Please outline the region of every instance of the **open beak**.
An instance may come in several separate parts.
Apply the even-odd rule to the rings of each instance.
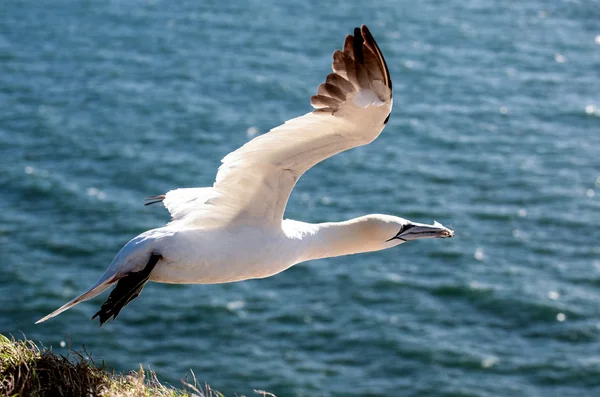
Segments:
[[[435,220],[433,225],[422,224],[418,223],[413,223],[412,226],[396,237],[407,241],[414,240],[424,238],[450,238],[454,236],[454,231],[451,229],[444,226],[436,221]]]

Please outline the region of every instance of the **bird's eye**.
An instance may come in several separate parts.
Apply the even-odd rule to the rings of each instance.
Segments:
[[[405,232],[414,226],[410,224],[406,224],[404,225],[403,225],[397,235],[399,235]]]
[[[386,241],[390,241],[395,239],[399,239],[405,241],[407,241],[403,239],[399,236],[402,234],[413,227],[413,225],[411,224],[406,224],[404,225],[403,225],[395,236],[388,240]]]

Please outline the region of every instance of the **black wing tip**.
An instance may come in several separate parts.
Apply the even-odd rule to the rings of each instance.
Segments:
[[[362,37],[360,28],[356,27],[355,26],[354,31],[353,49],[354,51],[355,61],[360,64],[364,64],[363,42],[360,40]]]
[[[159,203],[164,201],[166,197],[166,195],[158,195],[156,196],[151,196],[145,199],[146,203],[145,201],[144,206],[147,206]]]
[[[392,84],[386,62],[376,42],[367,26],[363,24],[359,27],[355,27],[352,34],[346,36],[342,50],[334,50],[332,68],[334,73],[328,75],[325,83],[319,86],[318,95],[311,97],[311,104],[317,113],[327,113],[334,114],[345,101],[346,94],[365,88],[373,89],[373,84],[376,80],[389,88],[391,97]],[[381,92],[380,95],[384,98],[388,95]]]
[[[137,272],[131,272],[122,277],[117,283],[116,287],[113,289],[105,303],[103,303],[100,309],[92,318],[92,320],[99,316],[101,326],[111,318],[116,319],[121,310],[130,302],[137,297],[138,297],[145,285],[149,281],[150,274],[162,256],[159,254],[152,253],[145,268]]]
[[[390,75],[388,67],[384,57],[376,41],[370,31],[368,27],[364,24],[362,24],[360,29],[361,35],[364,40],[366,44],[373,48],[378,54],[383,65],[384,70],[386,79],[385,83],[392,91],[393,85]]]
[[[109,319],[110,321],[111,315],[115,320],[118,314],[118,313],[113,314],[109,314],[101,309],[90,319],[94,320],[94,319],[99,316],[100,323],[99,327],[102,327]]]

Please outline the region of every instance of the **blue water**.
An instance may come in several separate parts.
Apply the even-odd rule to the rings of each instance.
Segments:
[[[0,12],[0,333],[26,336],[60,352],[84,345],[96,360],[121,371],[150,366],[162,381],[178,386],[192,368],[198,379],[231,396],[261,389],[286,396],[600,396],[600,8],[595,1],[549,1],[499,2],[485,0],[341,2],[207,1],[3,1]],[[39,326],[32,323],[83,291],[96,280],[122,245],[138,233],[164,224],[170,218],[165,209],[143,207],[144,198],[181,186],[211,186],[221,157],[246,142],[254,132],[263,133],[285,120],[310,111],[309,99],[330,69],[331,55],[354,26],[364,23],[370,27],[386,57],[394,83],[394,109],[387,127],[375,143],[337,156],[309,171],[298,183],[285,216],[312,222],[335,221],[374,212],[394,214],[422,222],[439,221],[456,229],[456,239],[412,242],[388,251],[308,262],[268,279],[213,286],[152,284],[113,321],[101,328],[89,319],[108,295],[103,295]]]

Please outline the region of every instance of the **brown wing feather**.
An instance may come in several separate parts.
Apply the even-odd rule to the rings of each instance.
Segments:
[[[338,108],[341,103],[338,99],[337,99],[322,95],[316,95],[311,97],[311,102],[312,106],[318,109],[323,108]]]
[[[366,46],[370,48],[372,52],[376,55],[379,60],[379,64],[382,69],[384,76],[384,82],[387,87],[389,87],[391,91],[393,87],[388,68],[382,53],[372,35],[366,25],[361,25],[361,33],[364,39]]]
[[[354,35],[349,35],[345,38],[343,50],[336,50],[333,54],[332,68],[334,73],[327,76],[326,83],[319,85],[318,95],[311,97],[311,103],[319,113],[324,112],[329,112],[333,114],[346,99],[346,95],[362,89],[373,89],[373,83],[378,80],[391,89],[392,84],[384,57],[370,32],[363,24],[360,28],[354,28]]]
[[[336,99],[340,101],[346,101],[346,93],[339,87],[333,84],[328,83],[324,83],[319,86],[318,91],[318,96],[327,96]]]
[[[345,39],[343,50],[343,53],[353,59],[354,59],[354,36],[351,35],[347,35]]]
[[[344,92],[346,94],[354,91],[354,87],[353,86],[350,82],[340,75],[338,74],[332,73],[328,75],[326,79],[326,83],[328,83],[338,88]]]

